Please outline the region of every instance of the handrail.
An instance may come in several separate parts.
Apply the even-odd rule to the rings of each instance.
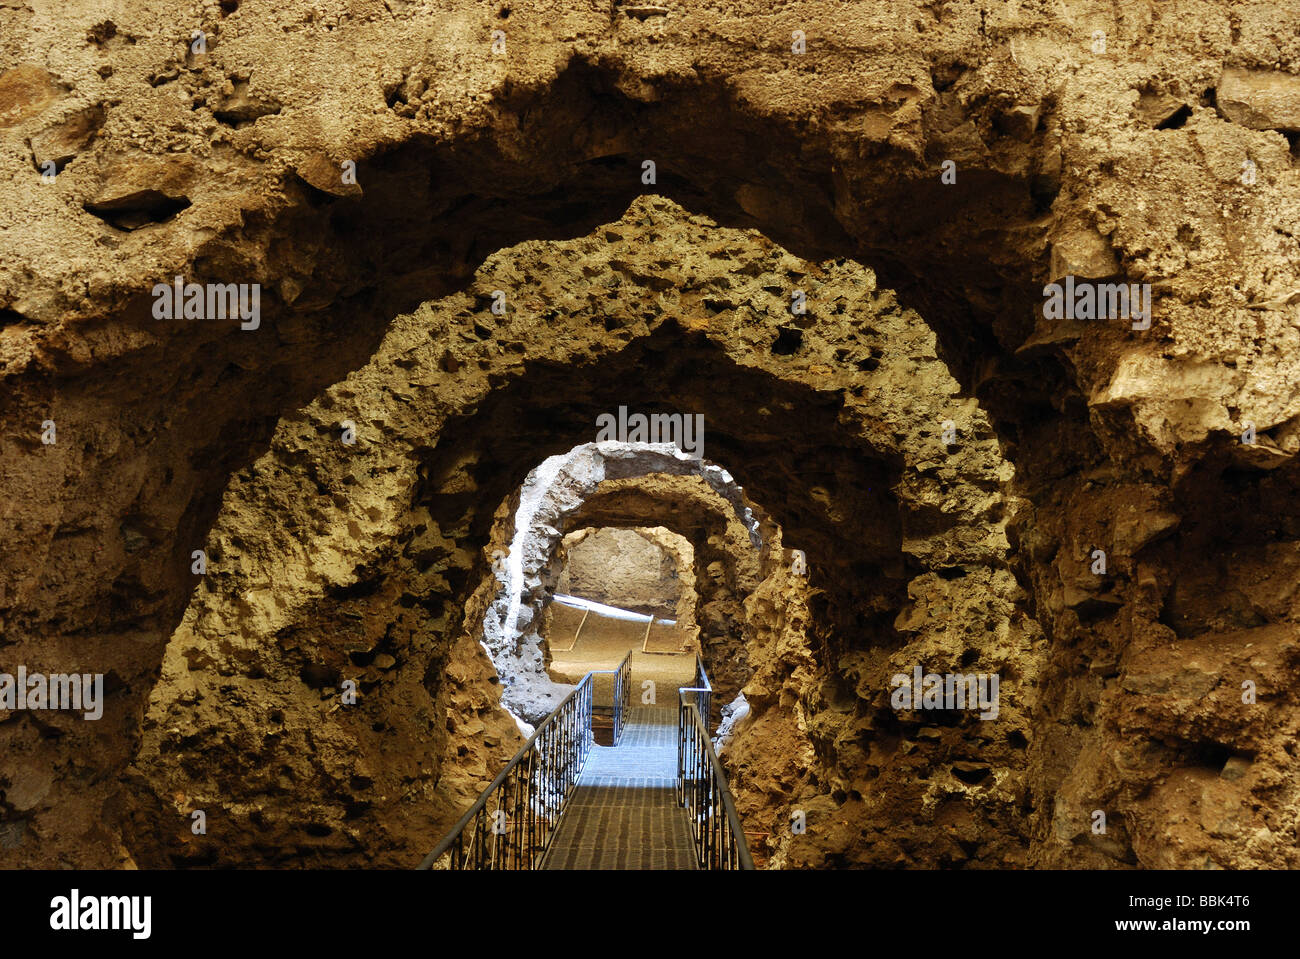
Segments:
[[[627,721],[630,707],[631,671],[632,652],[630,649],[616,672],[614,695],[614,702],[619,705],[615,713],[614,728],[614,746],[618,745]]]
[[[679,702],[683,694],[695,694],[694,698],[702,704],[701,715],[705,722],[706,731],[710,723],[711,711],[712,687],[707,675],[702,659],[697,652],[695,660],[695,670],[694,685],[689,687],[678,687]]]
[[[612,701],[609,707],[593,706],[593,716],[597,714],[605,715],[607,710],[612,719],[613,731],[613,747],[618,745],[626,724],[629,707],[631,663],[632,652],[630,649],[620,664],[615,670],[596,671],[592,674],[614,674],[614,683]]]
[[[706,718],[712,691],[703,663],[697,655],[695,687],[679,687],[678,762],[677,786],[678,804],[686,808],[696,851],[697,862],[701,869],[729,869],[752,870],[754,866],[734,802],[727,785],[726,777],[713,747]]]
[[[528,740],[430,854],[416,868],[426,871],[451,851],[448,869],[534,869],[548,847],[564,806],[574,788],[592,746],[593,676],[614,673],[613,715],[616,744],[625,724],[631,657],[630,651],[616,670],[590,670],[557,707],[536,728]],[[497,806],[488,816],[488,803],[496,795]]]

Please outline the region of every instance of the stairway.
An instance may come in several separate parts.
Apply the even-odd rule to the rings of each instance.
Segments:
[[[695,850],[685,811],[677,804],[676,792],[678,714],[676,707],[633,707],[618,747],[593,747],[540,868],[547,869],[698,869]]]

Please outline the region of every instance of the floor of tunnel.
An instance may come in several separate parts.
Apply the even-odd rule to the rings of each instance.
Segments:
[[[655,652],[642,652],[646,636],[646,624],[603,616],[593,611],[582,624],[582,612],[559,605],[547,637],[553,656],[548,672],[558,682],[577,683],[588,671],[616,669],[628,653],[632,652],[631,673],[632,695],[639,702],[645,681],[654,682],[656,702],[663,703],[667,694],[694,683],[696,654],[693,649],[682,651],[682,644],[689,639],[674,627],[656,624],[650,630],[649,648]],[[608,697],[612,676],[600,675],[595,678],[594,694],[599,702]],[[573,642],[579,625],[582,631]],[[657,652],[671,648],[675,652]]]

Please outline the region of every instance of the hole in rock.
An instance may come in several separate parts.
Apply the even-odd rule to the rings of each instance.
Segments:
[[[772,347],[772,352],[777,355],[788,356],[795,354],[802,347],[803,335],[798,329],[791,327],[782,327]]]
[[[123,197],[103,202],[87,202],[83,207],[86,211],[117,229],[129,232],[149,225],[165,223],[191,205],[189,197],[168,195],[153,189],[144,189]]]
[[[1156,124],[1155,129],[1159,130],[1180,129],[1192,115],[1192,109],[1184,103],[1168,117]]]

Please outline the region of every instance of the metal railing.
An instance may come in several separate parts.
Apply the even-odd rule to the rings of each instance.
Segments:
[[[710,737],[708,719],[712,690],[702,663],[697,655],[695,686],[679,688],[678,758],[677,787],[678,803],[686,809],[695,845],[697,862],[701,869],[733,869],[752,870],[754,866],[736,808]]]
[[[617,706],[614,718],[614,745],[618,745],[630,711],[631,679],[631,649],[617,670],[615,675],[614,702]]]
[[[614,679],[610,706],[601,705],[593,707],[593,717],[608,718],[612,726],[612,745],[617,746],[620,741],[629,710],[631,662],[632,653],[630,649],[624,659],[616,669],[611,671],[596,671],[590,675],[612,674]]]
[[[699,704],[701,717],[704,721],[707,730],[711,722],[712,688],[701,657],[697,654],[695,660],[695,674],[692,687],[679,687],[679,702],[684,695],[690,694],[693,700]]]
[[[564,806],[577,781],[593,743],[592,720],[594,709],[612,712],[616,745],[626,721],[631,652],[616,670],[588,671],[575,689],[539,724],[530,738],[435,849],[419,865],[418,869],[487,870],[522,870],[535,869],[552,839]],[[594,676],[613,673],[613,699],[610,707],[593,707]]]

